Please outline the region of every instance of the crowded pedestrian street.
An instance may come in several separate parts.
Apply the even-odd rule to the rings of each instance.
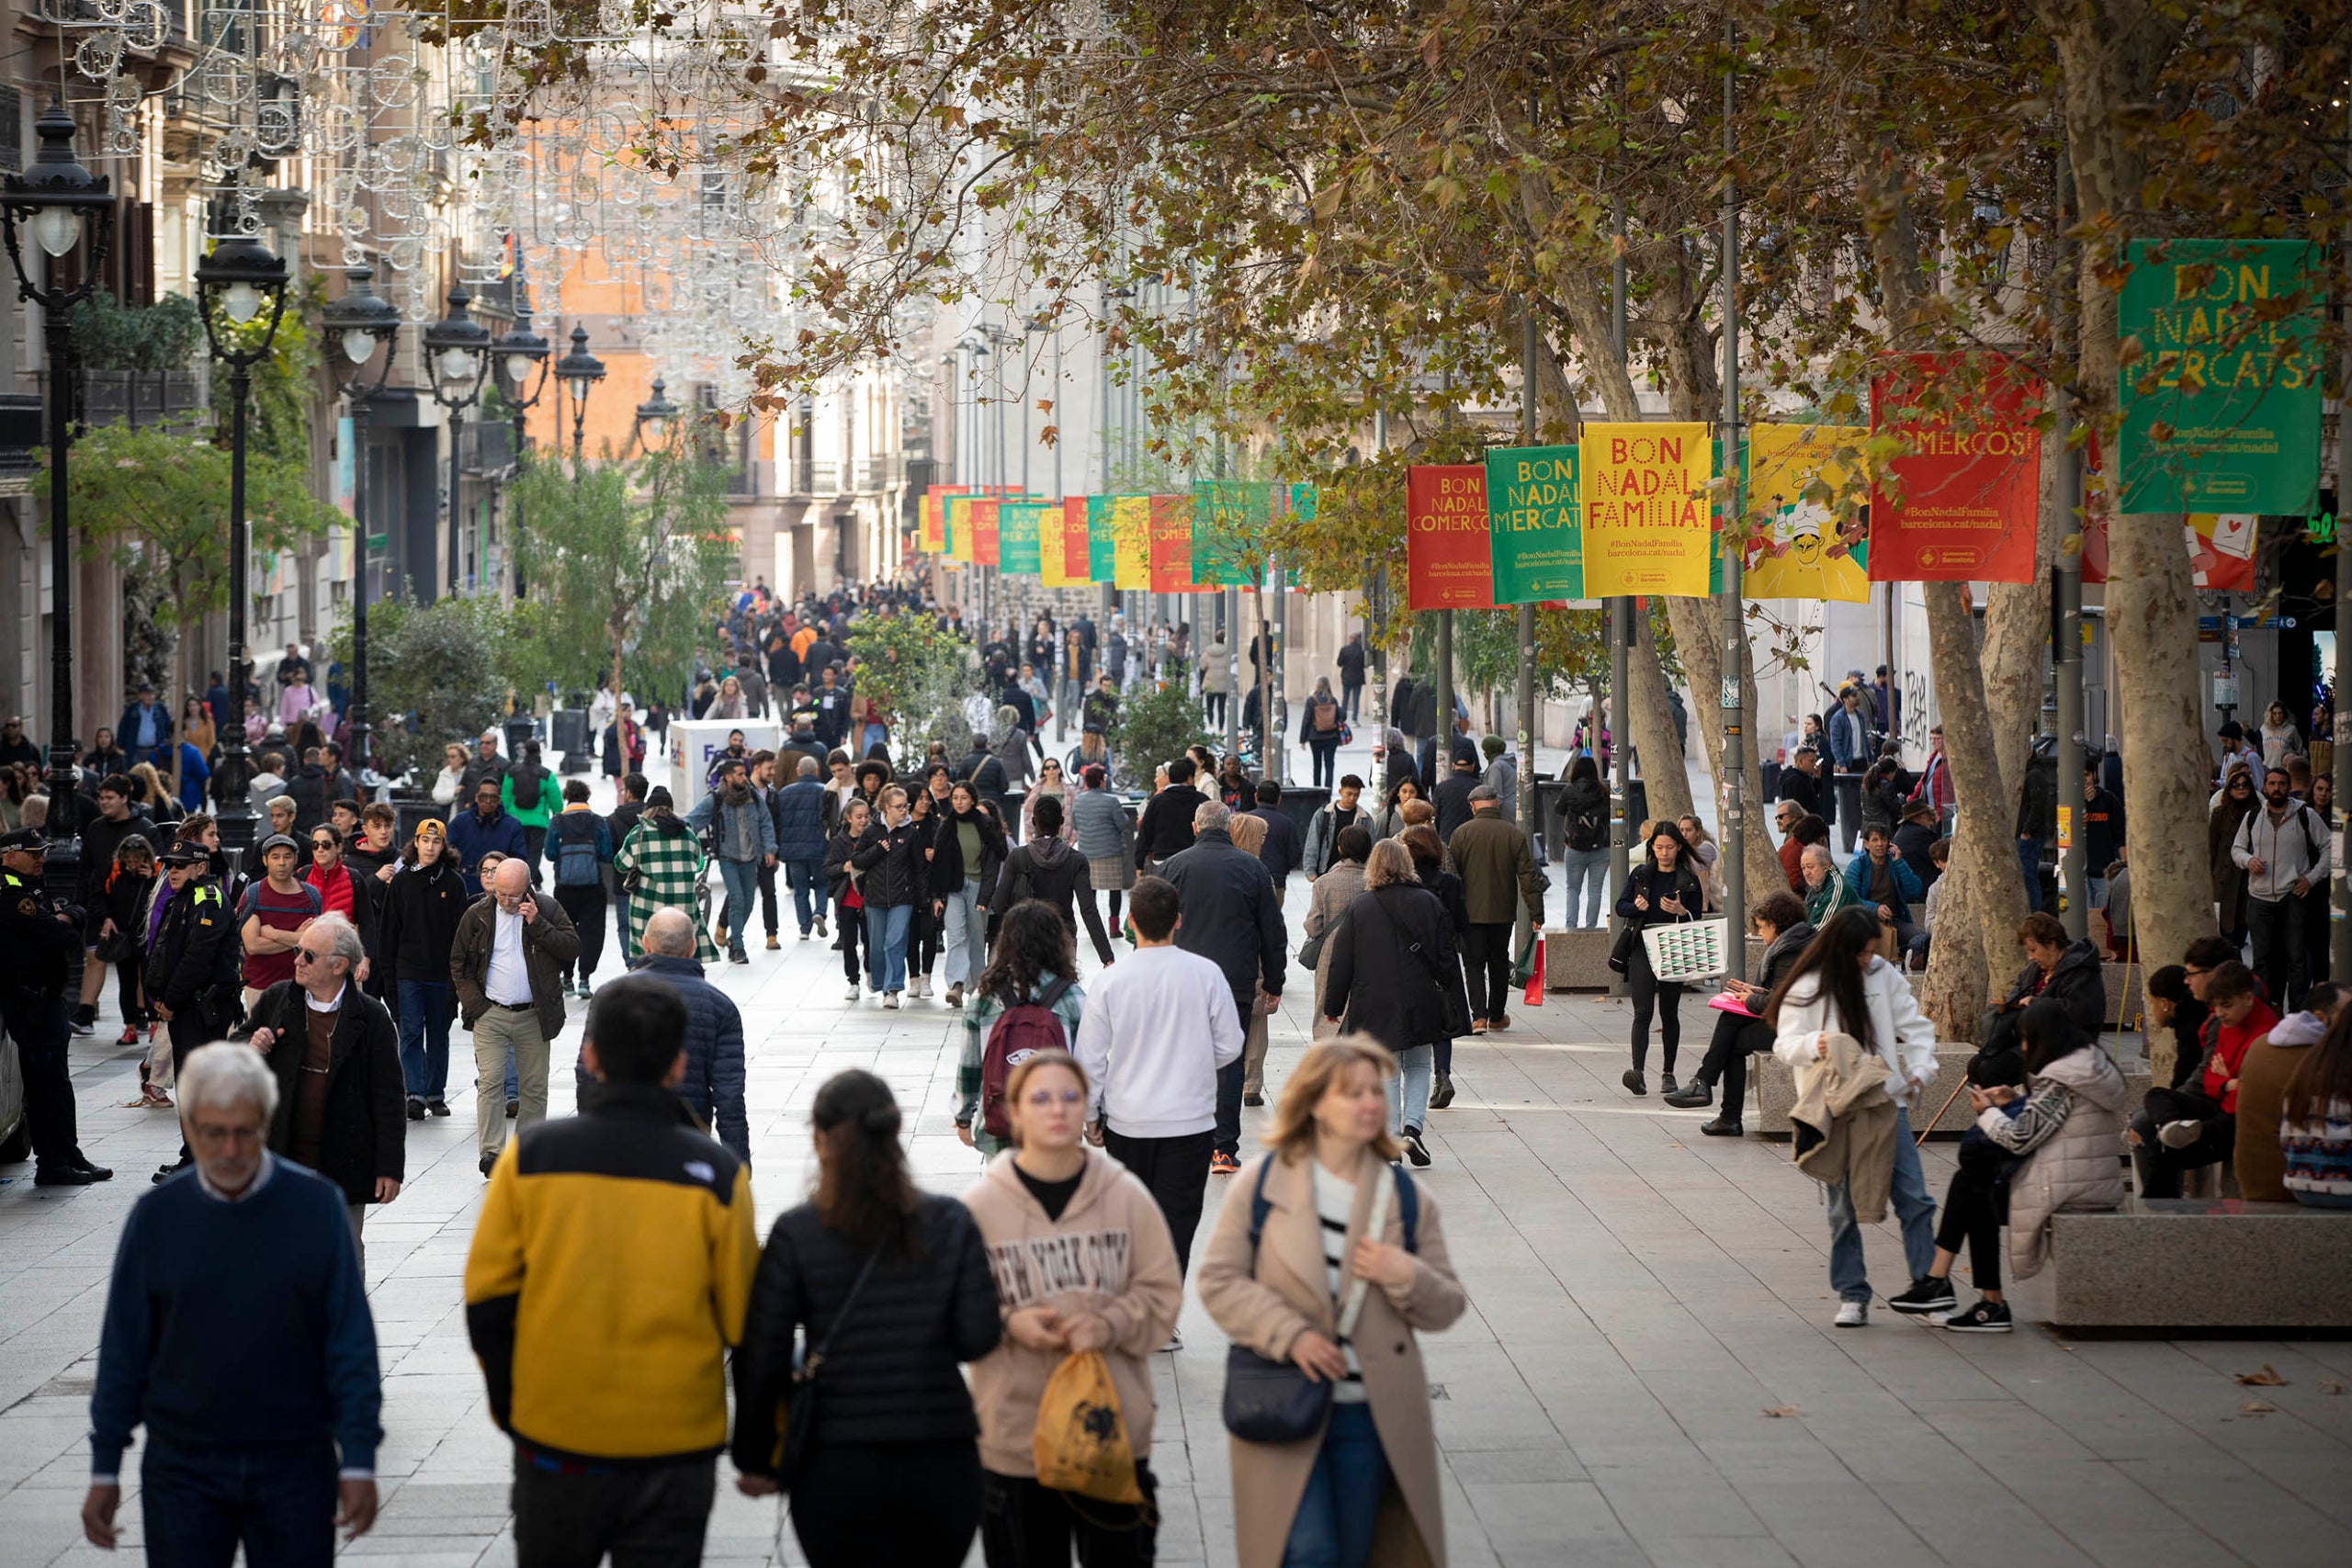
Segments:
[[[2352,1351],[2340,1341],[2254,1338],[2105,1340],[2046,1331],[2047,1292],[2030,1281],[2013,1296],[2024,1330],[2008,1337],[1974,1339],[1888,1314],[1859,1335],[1831,1327],[1817,1185],[1789,1165],[1785,1144],[1699,1137],[1703,1114],[1627,1099],[1619,1088],[1626,1003],[1564,995],[1514,1014],[1510,1031],[1457,1045],[1458,1099],[1432,1119],[1429,1171],[1471,1308],[1426,1346],[1451,1562],[1616,1568],[1929,1564],[2002,1559],[2031,1565],[2250,1564],[2276,1568],[2339,1563],[2352,1534]],[[460,1280],[483,1201],[469,1093],[448,1119],[411,1124],[408,1183],[366,1225],[368,1292],[382,1362],[381,1513],[345,1558],[398,1568],[494,1568],[514,1562],[507,1438],[492,1422],[466,1328]],[[124,1216],[144,1182],[52,1192],[20,1178],[0,1183],[0,1565],[107,1562],[81,1540],[96,1328]],[[833,952],[791,937],[777,950],[709,970],[743,1015],[752,1177],[761,1230],[806,1194],[813,1169],[807,1112],[819,1085],[849,1066],[880,1074],[906,1106],[909,1158],[926,1190],[961,1193],[980,1171],[953,1127],[961,1017],[933,1002],[890,1010],[842,999]],[[1162,1562],[1233,1563],[1232,1491],[1219,1412],[1225,1339],[1188,1292],[1176,1351],[1152,1358]],[[111,1012],[73,1053],[84,1148],[104,1165],[137,1173],[170,1157],[179,1135],[171,1111],[140,1108],[139,1049],[114,1047]],[[703,1561],[725,1567],[804,1562],[776,1506],[720,1489]],[[1289,998],[1272,1021],[1268,1082],[1277,1090],[1307,1040],[1306,1008]],[[1866,1236],[1874,1270],[1902,1274],[1893,1222]],[[559,1042],[548,1115],[573,1109],[570,1055]],[[1930,1187],[1941,1190],[1952,1145],[1927,1146]],[[1209,1205],[1234,1201],[1231,1179],[1216,1178]]]

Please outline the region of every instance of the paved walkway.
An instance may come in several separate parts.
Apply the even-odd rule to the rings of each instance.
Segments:
[[[2032,1325],[2007,1337],[1964,1338],[1881,1312],[1862,1332],[1832,1330],[1820,1201],[1777,1145],[1698,1137],[1702,1116],[1629,1099],[1619,1086],[1626,1014],[1621,1003],[1555,999],[1456,1053],[1460,1099],[1432,1119],[1430,1186],[1473,1305],[1459,1325],[1428,1342],[1452,1562],[1595,1568],[1893,1568],[1926,1564],[2332,1567],[2352,1560],[2352,1344],[2066,1342]],[[89,1190],[36,1190],[24,1166],[0,1184],[0,1567],[107,1561],[79,1541],[88,1396],[107,1271],[124,1213],[176,1140],[169,1113],[134,1110],[137,1055],[105,1029],[75,1053],[85,1146],[119,1179]],[[510,1563],[503,1441],[488,1420],[464,1329],[458,1281],[482,1184],[474,1168],[470,1094],[458,1093],[453,1118],[411,1125],[409,1188],[368,1222],[367,1263],[387,1383],[382,1517],[349,1555],[421,1568]],[[912,1157],[925,1183],[952,1192],[978,1173],[950,1119],[958,1018],[933,1002],[895,1011],[845,1000],[838,955],[788,940],[783,951],[714,971],[746,1013],[757,1195],[763,1224],[804,1195],[810,1170],[806,1106],[825,1077],[851,1065],[880,1072],[909,1105]],[[1231,1563],[1230,1483],[1218,1408],[1224,1343],[1195,1303],[1186,1303],[1182,1351],[1157,1359],[1163,1562]],[[707,1561],[726,1565],[798,1562],[773,1503],[756,1506],[722,1486]],[[1305,1042],[1306,988],[1295,984],[1272,1032],[1275,1089]],[[1876,1284],[1901,1289],[1900,1251],[1890,1226],[1869,1235]],[[2247,1389],[2232,1378],[2267,1363],[2286,1385]],[[1691,1066],[1708,1015],[1686,1001]],[[2030,1285],[2015,1298],[2025,1319],[2047,1310]],[[571,1108],[569,1073],[557,1073],[553,1113]],[[1950,1159],[1930,1148],[1929,1179],[1939,1192]],[[557,1054],[569,1067],[582,1003]]]

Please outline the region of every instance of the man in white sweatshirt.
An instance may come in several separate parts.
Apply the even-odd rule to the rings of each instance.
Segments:
[[[1075,1052],[1093,1088],[1088,1135],[1141,1180],[1157,1200],[1171,1233],[1182,1277],[1202,1212],[1216,1127],[1218,1071],[1242,1055],[1244,1038],[1230,987],[1217,964],[1174,945],[1181,904],[1176,887],[1162,878],[1144,875],[1131,891],[1129,911],[1136,939],[1136,953],[1099,975],[1091,987]]]
[[[2255,969],[2281,1011],[2300,1008],[2313,976],[2305,973],[2305,934],[2301,929],[2304,896],[2312,885],[2330,876],[2333,835],[2324,818],[2290,794],[2290,778],[2283,768],[2271,768],[2262,777],[2263,806],[2245,816],[2232,843],[2233,863],[2245,870]]]

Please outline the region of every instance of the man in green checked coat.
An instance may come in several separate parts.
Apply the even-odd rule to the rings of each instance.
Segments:
[[[626,960],[632,963],[643,953],[643,932],[653,911],[663,907],[680,908],[695,926],[697,961],[707,964],[718,963],[719,954],[701,914],[699,893],[707,863],[696,836],[674,812],[673,797],[667,787],[656,787],[649,795],[645,812],[615,855],[614,865],[629,898],[629,928]]]

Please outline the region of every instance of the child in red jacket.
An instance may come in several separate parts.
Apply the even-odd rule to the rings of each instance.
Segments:
[[[2239,1066],[2251,1045],[2278,1021],[2275,1010],[2257,995],[2254,975],[2242,964],[2233,961],[2218,964],[2205,977],[2205,998],[2211,1010],[2211,1041],[2195,1089],[2152,1087],[2142,1110],[2132,1117],[2129,1135],[2143,1199],[2179,1198],[2182,1171],[2228,1159],[2233,1152]]]

